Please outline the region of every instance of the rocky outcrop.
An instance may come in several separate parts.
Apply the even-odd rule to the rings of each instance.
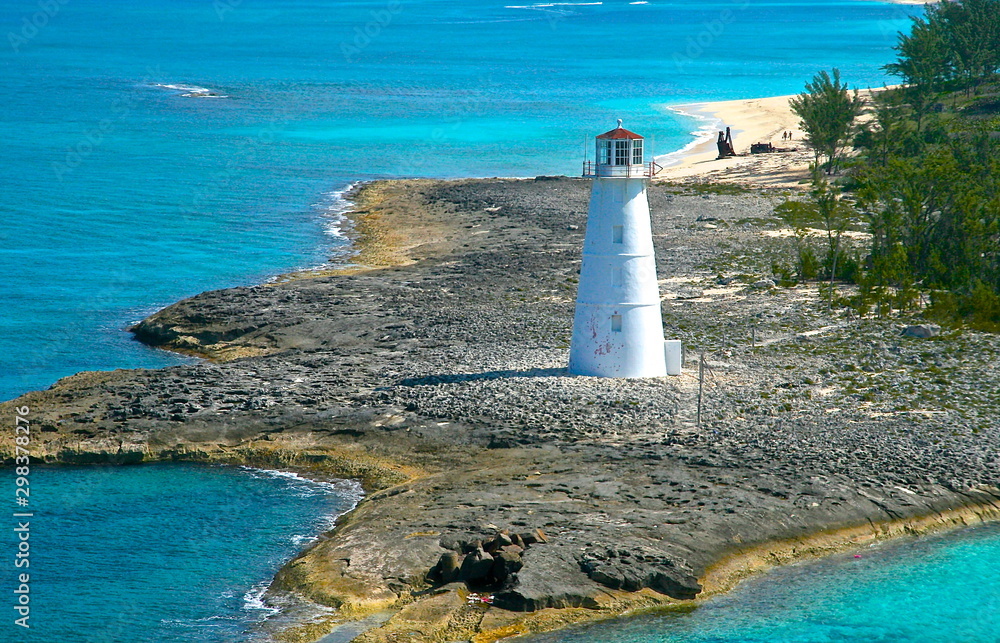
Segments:
[[[608,548],[600,551],[589,551],[582,554],[579,559],[580,566],[590,579],[612,589],[619,589],[627,591],[639,591],[645,587],[674,598],[688,600],[694,598],[701,592],[702,588],[690,567],[678,560],[647,549],[636,550]]]
[[[904,336],[922,339],[926,339],[934,337],[940,334],[941,328],[935,324],[918,324],[906,326],[901,333]]]
[[[427,575],[428,581],[441,585],[459,581],[465,582],[471,589],[505,590],[515,586],[519,583],[516,575],[523,567],[523,557],[530,545],[548,542],[541,528],[519,534],[503,530],[485,542],[478,540],[463,542],[451,539],[441,542],[444,547],[455,547],[457,551],[446,551]]]
[[[994,391],[1000,389],[1000,339],[971,331],[915,342],[892,321],[847,319],[817,299],[815,286],[752,288],[770,274],[771,254],[792,251],[791,240],[765,234],[775,199],[766,194],[700,196],[654,184],[650,197],[660,280],[702,291],[700,297],[664,300],[666,332],[689,347],[689,371],[704,350],[706,366],[700,425],[696,379],[609,380],[570,376],[565,369],[589,183],[568,179],[379,183],[379,203],[365,209],[370,229],[398,213],[427,238],[402,263],[380,271],[314,275],[269,285],[204,293],[162,311],[135,328],[139,338],[218,359],[159,370],[80,374],[0,407],[0,423],[11,427],[14,406],[31,406],[32,454],[45,462],[133,462],[178,459],[277,466],[316,475],[362,479],[369,496],[331,531],[281,570],[272,591],[295,591],[353,618],[389,608],[394,616],[365,635],[365,643],[405,640],[469,640],[485,631],[509,634],[686,600],[700,591],[711,592],[774,560],[775,540],[784,543],[781,561],[911,530],[994,518],[1000,469]],[[493,607],[469,608],[457,588],[493,595]],[[0,451],[11,461],[14,434],[0,431]],[[725,284],[716,283],[720,274],[741,275]],[[712,216],[712,230],[696,220]]]

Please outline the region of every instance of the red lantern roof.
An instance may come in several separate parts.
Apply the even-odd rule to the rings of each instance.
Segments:
[[[635,133],[625,129],[619,124],[617,128],[609,131],[596,137],[599,140],[631,139],[632,140],[642,140],[643,137]]]

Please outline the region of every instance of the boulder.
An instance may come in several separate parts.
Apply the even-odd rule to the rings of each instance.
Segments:
[[[512,545],[513,542],[509,535],[503,531],[497,533],[495,537],[486,543],[483,548],[488,552],[496,552],[506,546]]]
[[[515,554],[519,556],[524,552],[524,548],[512,544],[502,547],[500,551]]]
[[[501,551],[493,557],[493,567],[491,573],[492,579],[498,584],[502,586],[509,580],[513,580],[511,577],[523,568],[523,563],[520,555],[505,551]]]
[[[461,564],[459,575],[459,580],[476,583],[477,582],[485,582],[492,572],[494,561],[493,557],[481,549],[467,555]]]
[[[917,325],[911,325],[904,328],[901,334],[905,336],[923,339],[934,337],[940,334],[940,326],[933,324],[921,324]]]
[[[701,298],[705,293],[702,289],[692,286],[682,286],[674,289],[671,293],[675,298],[681,300]]]
[[[443,584],[447,584],[458,580],[461,566],[461,556],[456,552],[450,551],[443,553],[438,562],[429,572],[428,577],[431,581]]]
[[[502,609],[517,611],[533,611],[548,608],[565,608],[572,607],[599,608],[598,598],[606,595],[599,584],[593,582],[573,564],[573,555],[571,551],[563,552],[548,548],[531,548],[525,553],[524,566],[518,573],[516,585],[496,592],[493,605]]]

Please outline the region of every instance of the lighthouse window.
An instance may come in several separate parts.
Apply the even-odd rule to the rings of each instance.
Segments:
[[[615,140],[615,158],[614,165],[629,165],[628,148],[628,140]]]
[[[643,161],[643,140],[634,140],[633,143],[633,149],[632,147],[633,154],[632,165],[641,165]]]
[[[611,330],[614,332],[622,332],[622,315],[611,315]]]
[[[623,243],[623,226],[617,225],[612,227],[613,243],[619,244]]]
[[[613,141],[609,140],[600,140],[598,147],[598,163],[601,164],[607,165],[611,163],[611,149]]]

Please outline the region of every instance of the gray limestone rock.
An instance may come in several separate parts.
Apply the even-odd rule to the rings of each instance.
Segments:
[[[673,294],[674,298],[682,300],[691,299],[696,299],[702,297],[704,293],[703,289],[692,286],[681,286],[671,291],[671,294]]]
[[[494,556],[494,561],[491,575],[497,584],[502,585],[523,568],[523,562],[521,556],[515,553],[505,551],[501,551]]]
[[[488,578],[493,568],[494,560],[492,556],[481,549],[467,555],[462,563],[459,574],[459,579],[469,582],[483,582]]]
[[[904,328],[901,334],[904,336],[925,339],[939,335],[941,328],[935,324],[920,324],[918,325],[911,325]]]
[[[632,550],[609,548],[603,551],[588,551],[579,558],[580,567],[592,580],[612,589],[620,589],[628,591],[637,591],[647,587],[677,599],[693,599],[702,589],[689,567],[669,557],[647,549]]]
[[[443,554],[436,565],[431,570],[428,575],[429,580],[443,584],[447,584],[458,580],[461,567],[461,556],[456,552],[450,551]]]
[[[691,387],[677,378],[614,380],[568,376],[565,370],[583,233],[567,233],[567,223],[584,228],[589,182],[564,178],[541,183],[491,180],[407,184],[426,222],[461,225],[419,250],[412,263],[376,271],[341,274],[205,293],[170,307],[134,328],[138,339],[220,358],[161,369],[80,374],[24,399],[40,429],[32,445],[46,462],[85,463],[236,459],[256,465],[362,478],[370,495],[304,556],[347,596],[396,598],[403,578],[417,579],[435,564],[442,578],[464,570],[485,588],[499,563],[473,545],[495,538],[497,525],[509,526],[512,545],[525,547],[515,582],[498,590],[497,605],[516,609],[603,605],[612,587],[649,587],[674,597],[696,593],[688,567],[697,576],[740,542],[751,546],[846,526],[903,519],[990,501],[1000,476],[1000,424],[988,396],[1000,386],[998,336],[974,332],[913,342],[888,320],[832,317],[825,303],[783,287],[741,299],[665,302],[662,313],[672,336],[698,346],[727,348],[725,361],[712,353],[699,426]],[[649,195],[661,279],[760,274],[759,260],[742,249],[787,252],[789,240],[763,237],[758,223],[769,218],[779,197],[681,194],[674,186],[652,185]],[[411,481],[386,462],[438,473]],[[710,233],[691,225],[703,214],[726,222]],[[604,556],[610,547],[631,555]]]
[[[595,608],[599,606],[597,599],[602,593],[601,586],[589,579],[573,562],[571,557],[551,548],[532,549],[525,553],[524,566],[518,573],[516,587],[495,593],[494,606],[514,611],[533,611],[548,608],[578,607]]]
[[[513,544],[512,540],[508,534],[500,531],[496,536],[484,545],[484,549],[489,552],[495,552],[501,550],[502,548]]]

